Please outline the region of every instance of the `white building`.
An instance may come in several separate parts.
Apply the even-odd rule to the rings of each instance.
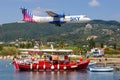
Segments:
[[[104,49],[93,48],[92,50],[91,48],[91,53],[92,53],[94,57],[99,57],[104,56]]]

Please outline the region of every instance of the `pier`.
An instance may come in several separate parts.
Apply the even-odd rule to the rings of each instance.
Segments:
[[[96,66],[100,67],[109,66],[114,68],[114,72],[119,72],[120,74],[120,58],[107,58],[107,60],[104,59],[106,58],[92,58],[91,62],[97,62],[96,65]]]
[[[114,72],[120,72],[120,62],[111,62],[105,63],[99,62],[95,65],[100,67],[109,66],[110,66],[114,68]]]
[[[99,62],[95,65],[100,67],[109,66],[114,68],[114,72],[119,72],[120,74],[120,62],[109,62],[105,63],[101,62]]]

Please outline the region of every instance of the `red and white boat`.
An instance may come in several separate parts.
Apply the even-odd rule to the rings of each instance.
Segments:
[[[41,59],[32,61],[34,60],[29,61],[31,60],[16,60],[14,61],[14,65],[16,69],[16,70],[23,71],[63,71],[68,70],[66,71],[71,70],[69,71],[74,70],[86,70],[88,66],[88,65],[90,62],[90,60],[86,60],[84,61],[81,57],[79,62],[78,60],[78,62],[69,60],[67,56],[64,60],[56,59],[59,57],[55,57],[54,59],[53,57],[51,61],[51,59],[47,60],[49,59],[43,59],[45,60]]]
[[[64,62],[66,61],[59,61],[59,64],[58,61],[54,61],[51,63],[50,61],[44,60],[45,61],[40,61],[36,63],[21,63],[17,61],[14,61],[14,65],[16,69],[16,70],[23,71],[57,71],[72,70],[86,70],[90,61],[91,60],[81,61],[77,63],[73,62],[69,63],[71,62],[65,63]]]

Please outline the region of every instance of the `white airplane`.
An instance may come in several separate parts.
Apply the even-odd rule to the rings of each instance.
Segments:
[[[36,23],[51,23],[56,25],[57,26],[61,26],[61,24],[68,23],[85,23],[91,20],[91,19],[84,15],[77,15],[71,16],[67,16],[63,14],[58,14],[51,11],[45,11],[47,12],[49,16],[47,17],[36,16],[34,15],[25,8],[21,8],[23,16],[23,21],[27,22]]]

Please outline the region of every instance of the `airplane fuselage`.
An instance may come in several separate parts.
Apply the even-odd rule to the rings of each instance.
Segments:
[[[58,21],[68,23],[82,23],[90,21],[91,19],[83,15],[78,15],[74,16],[66,16],[63,18],[59,18],[47,17],[33,16],[33,20],[37,23],[49,23],[53,21]]]

